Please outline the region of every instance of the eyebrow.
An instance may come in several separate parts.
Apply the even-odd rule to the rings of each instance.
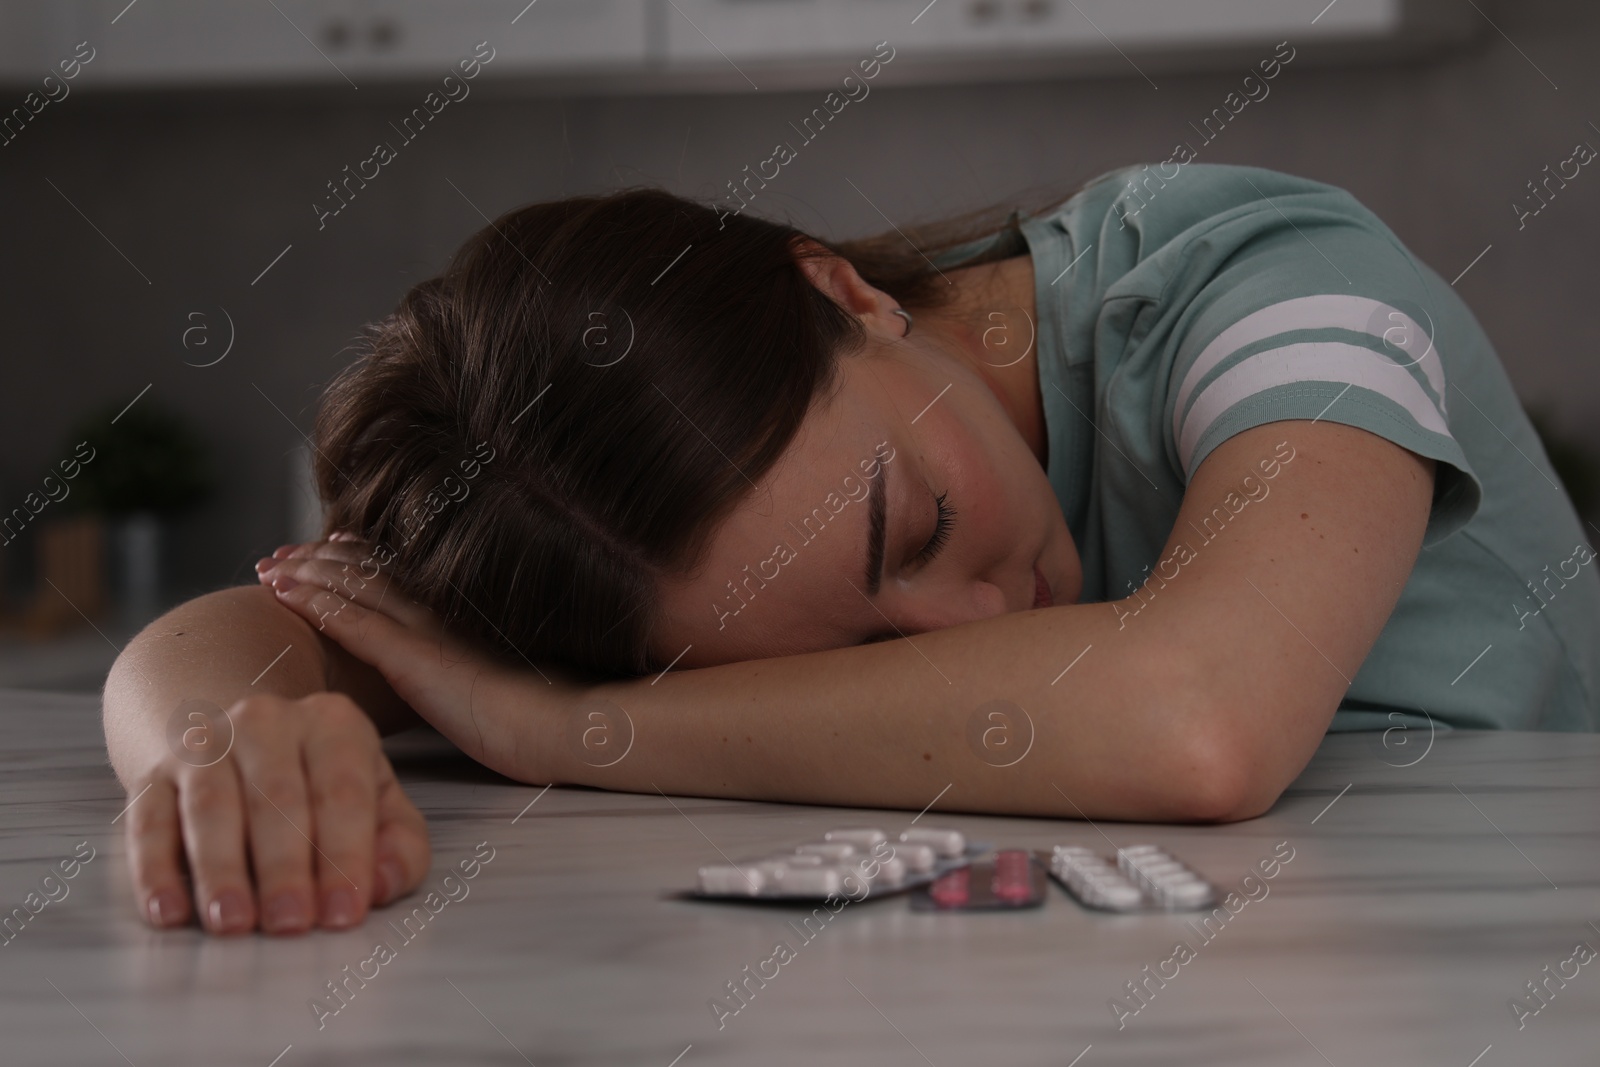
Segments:
[[[880,476],[871,479],[867,547],[866,580],[869,595],[875,596],[879,592],[885,552],[886,490],[887,471],[880,468]]]

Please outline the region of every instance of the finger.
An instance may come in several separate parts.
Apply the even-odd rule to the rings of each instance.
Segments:
[[[433,668],[462,661],[466,653],[444,639],[441,632],[408,627],[382,612],[373,611],[313,584],[287,584],[283,578],[273,585],[278,601],[297,613],[355,657],[378,670],[402,699],[416,708],[424,695],[419,688],[437,689],[440,685],[453,692],[456,686],[470,683],[470,678],[457,681],[455,677],[428,679],[439,672]]]
[[[373,892],[373,856],[377,825],[376,805],[377,779],[370,753],[378,746],[378,734],[368,718],[352,701],[333,693],[307,699],[315,705],[304,747],[316,844],[320,926],[336,928],[350,927],[364,920]]]
[[[261,558],[256,563],[254,568],[259,580],[264,584],[270,585],[277,566],[285,560],[307,558],[311,557],[319,546],[327,542],[305,542],[281,545],[270,556]]]
[[[362,567],[364,574],[369,574],[379,569],[379,562],[373,549],[364,542],[347,539],[345,540],[330,540],[312,543],[310,550],[306,558],[337,560]]]
[[[318,545],[324,543],[318,540],[313,540],[286,546],[288,550],[282,558],[306,558],[313,554]]]
[[[349,538],[318,540],[282,545],[268,559],[275,561],[320,557],[347,559],[353,562],[358,562],[372,555],[370,548],[363,542]]]
[[[280,546],[275,550],[270,558],[275,559],[296,558],[309,555],[313,547],[321,543],[320,541],[307,541],[303,542],[291,543]]]
[[[389,903],[415,889],[427,872],[431,863],[431,851],[424,817],[402,790],[387,759],[380,751],[377,755],[378,792],[377,807],[378,828],[375,846],[375,886],[372,904],[376,906]]]
[[[225,759],[207,766],[187,769],[180,780],[178,807],[195,900],[206,929],[213,934],[244,933],[255,926],[256,910],[246,865],[244,817],[240,799],[238,776],[233,761]]]
[[[258,575],[271,571],[285,561],[313,558],[336,559],[356,565],[364,565],[367,572],[377,569],[378,565],[374,553],[366,549],[360,542],[314,542],[281,546],[270,556],[261,558],[254,566]]]
[[[262,931],[275,934],[301,933],[311,928],[316,912],[311,860],[311,814],[300,750],[299,722],[280,702],[246,701],[233,715],[239,741],[235,751],[242,788]]]
[[[132,883],[143,916],[150,925],[160,928],[186,925],[192,916],[187,876],[183,868],[183,856],[176,788],[169,779],[157,778],[136,795],[126,812],[128,820],[126,832]]]
[[[315,585],[333,592],[346,600],[366,608],[386,614],[411,629],[432,630],[434,622],[434,613],[408,598],[390,577],[377,571],[376,566],[362,566],[334,560],[308,558],[281,561],[273,569],[274,578],[287,578],[298,584]]]

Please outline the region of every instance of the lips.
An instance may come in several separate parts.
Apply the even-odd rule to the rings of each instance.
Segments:
[[[1035,587],[1035,596],[1033,605],[1034,609],[1052,606],[1053,598],[1050,587],[1038,565],[1034,566]]]

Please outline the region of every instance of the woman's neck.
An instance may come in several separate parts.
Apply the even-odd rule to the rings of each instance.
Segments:
[[[953,350],[989,387],[1043,468],[1047,463],[1047,440],[1038,367],[1038,336],[1033,263],[1029,254],[945,273],[959,291],[948,305],[926,314],[930,325],[954,341]]]

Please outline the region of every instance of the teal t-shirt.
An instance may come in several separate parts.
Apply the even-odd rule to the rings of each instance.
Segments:
[[[1360,427],[1437,462],[1434,497],[1421,552],[1393,613],[1346,693],[1329,730],[1423,727],[1600,730],[1600,569],[1578,517],[1482,328],[1449,284],[1405,249],[1393,232],[1348,193],[1326,184],[1256,167],[1172,163],[1110,171],[1040,217],[1019,214],[1000,233],[941,252],[934,262],[953,268],[973,258],[1031,254],[1035,274],[1038,366],[1048,441],[1047,472],[1083,562],[1085,603],[1131,596],[1162,557],[1188,480],[1212,449],[1236,432],[1281,419],[1320,419]],[[1217,531],[1205,530],[1188,542],[1196,548]]]

